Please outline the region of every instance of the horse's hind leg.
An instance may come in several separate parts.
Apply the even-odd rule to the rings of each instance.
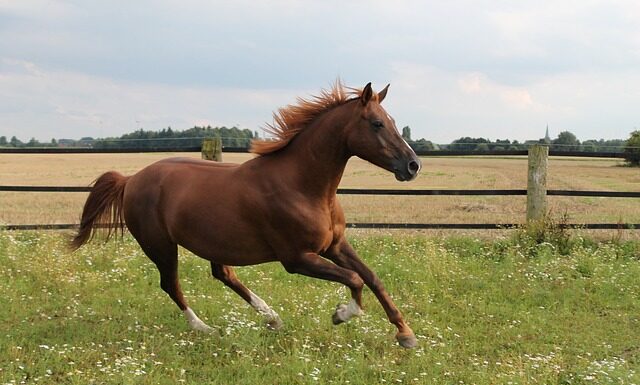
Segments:
[[[276,330],[281,328],[283,324],[278,314],[261,299],[239,281],[232,267],[211,262],[212,275],[234,291],[253,307],[256,311],[264,316],[269,329]]]
[[[198,331],[211,332],[213,329],[200,320],[189,306],[185,300],[181,290],[178,275],[178,260],[177,245],[167,240],[155,240],[151,246],[149,242],[142,242],[136,237],[146,255],[154,262],[158,269],[160,274],[160,287],[164,290],[183,312],[191,328]]]

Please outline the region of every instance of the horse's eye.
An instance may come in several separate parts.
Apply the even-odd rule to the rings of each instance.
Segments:
[[[377,131],[383,128],[384,127],[384,123],[380,120],[375,120],[371,122],[372,127]]]

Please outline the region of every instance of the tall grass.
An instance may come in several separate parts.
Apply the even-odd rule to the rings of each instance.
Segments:
[[[555,243],[528,241],[523,235],[486,241],[466,237],[428,238],[418,235],[352,235],[351,240],[357,250],[382,279],[419,338],[419,347],[410,351],[396,346],[394,331],[371,292],[365,291],[365,316],[336,327],[330,323],[335,304],[346,301],[348,292],[336,284],[288,274],[277,263],[237,269],[241,279],[279,312],[286,325],[281,332],[267,331],[258,315],[236,295],[211,277],[208,263],[181,249],[180,267],[182,285],[191,307],[218,332],[210,335],[190,331],[181,313],[159,286],[158,272],[131,238],[105,244],[95,242],[73,254],[66,253],[64,234],[43,232],[0,232],[0,367],[0,383],[135,384],[307,384],[319,383],[354,384],[404,383],[427,384],[640,384],[640,244],[636,242],[594,242],[576,235],[563,251]]]

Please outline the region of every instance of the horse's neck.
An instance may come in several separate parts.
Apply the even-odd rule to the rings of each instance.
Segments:
[[[344,123],[342,119],[327,116],[312,124],[299,134],[281,153],[284,169],[291,173],[292,178],[300,189],[309,196],[330,197],[334,195],[340,182],[349,157],[346,148],[346,141],[343,134]]]

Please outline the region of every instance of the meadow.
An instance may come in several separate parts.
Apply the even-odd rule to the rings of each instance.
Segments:
[[[83,384],[373,384],[640,384],[640,244],[636,242],[596,242],[574,235],[568,247],[533,242],[523,233],[486,241],[465,237],[430,238],[422,235],[354,235],[349,238],[365,260],[378,273],[418,337],[419,347],[408,351],[396,345],[393,329],[370,290],[364,292],[365,316],[334,327],[330,318],[335,306],[349,297],[340,285],[288,274],[276,263],[237,269],[241,279],[280,313],[286,325],[279,333],[266,330],[260,317],[233,292],[211,278],[208,263],[181,249],[180,267],[184,292],[193,309],[217,331],[211,335],[190,331],[180,311],[159,287],[157,270],[130,237],[107,243],[98,241],[72,254],[65,251],[66,232],[4,232],[0,236],[0,383]]]
[[[640,237],[637,230],[605,232],[566,231],[550,228],[543,239],[534,239],[523,230],[462,231],[378,231],[348,230],[349,239],[368,265],[377,272],[418,337],[419,346],[411,351],[400,348],[393,337],[395,332],[369,289],[364,292],[365,316],[335,327],[330,322],[336,304],[347,301],[348,293],[340,285],[289,274],[277,263],[238,268],[238,276],[280,314],[286,326],[276,333],[265,329],[260,317],[233,292],[211,277],[209,263],[180,249],[180,273],[185,296],[198,315],[217,330],[212,335],[191,331],[177,307],[159,287],[159,273],[130,236],[105,243],[97,240],[74,253],[67,252],[68,231],[0,231],[0,384],[177,384],[373,384],[392,383],[435,384],[640,384]],[[340,196],[348,221],[449,222],[524,222],[525,197],[386,197]],[[526,158],[461,157],[457,158],[423,158],[424,169],[416,182],[400,184],[391,175],[360,160],[350,161],[341,186],[356,188],[521,189],[526,187]],[[89,185],[101,172],[114,169],[129,175],[150,163],[173,154],[89,154],[85,155],[0,155],[0,185]],[[549,189],[640,191],[640,172],[609,159],[550,158]],[[0,193],[0,223],[77,223],[86,193]],[[640,204],[632,199],[549,197],[552,215],[567,215],[570,222],[640,222]],[[249,154],[224,154],[226,161],[243,162]]]

